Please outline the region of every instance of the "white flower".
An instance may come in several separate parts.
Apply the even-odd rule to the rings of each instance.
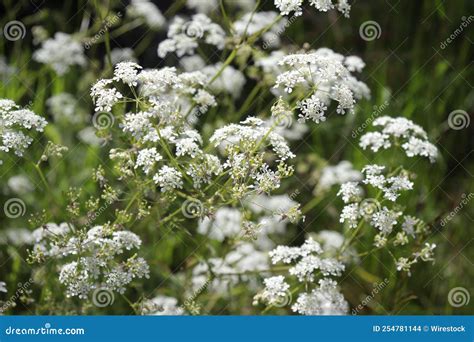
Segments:
[[[360,214],[359,205],[356,203],[352,203],[354,204],[349,204],[344,207],[341,213],[340,218],[340,222],[342,223],[347,222],[350,228],[355,228],[357,225],[360,218]]]
[[[140,307],[141,314],[146,315],[163,315],[167,316],[184,315],[184,309],[178,306],[178,300],[172,297],[159,295],[154,298],[149,300],[145,300]]]
[[[113,65],[115,65],[121,62],[135,62],[137,61],[134,55],[134,53],[133,49],[129,48],[113,48],[110,54],[111,61]]]
[[[342,184],[351,181],[358,181],[362,180],[362,176],[360,172],[354,169],[351,162],[343,160],[339,164],[332,166],[331,165],[324,167],[321,171],[321,175],[317,185],[316,192],[321,192],[327,190],[333,186],[337,184]]]
[[[213,21],[204,14],[200,13],[192,16],[191,20],[187,21],[181,17],[175,17],[169,27],[167,34],[168,38],[160,43],[158,47],[158,56],[164,58],[169,52],[175,52],[179,58],[187,54],[192,56],[201,41],[214,46],[221,50],[224,48],[225,42],[225,32],[219,25],[212,22]]]
[[[117,89],[113,88],[107,88],[106,86],[112,83],[112,79],[101,79],[94,84],[91,89],[91,95],[94,100],[96,105],[95,110],[96,112],[101,111],[111,111],[113,105],[120,101],[124,97]]]
[[[410,273],[411,265],[416,261],[411,261],[407,258],[403,257],[401,257],[397,260],[396,265],[396,267],[398,271],[402,271],[407,272],[408,275],[411,276],[411,271]]]
[[[335,281],[328,279],[321,279],[319,282],[319,287],[314,289],[309,293],[303,293],[299,295],[296,302],[292,307],[293,311],[303,315],[343,315],[347,314],[349,307],[344,297],[337,288],[337,284]]]
[[[371,224],[375,227],[379,229],[382,233],[386,235],[390,234],[393,228],[397,223],[397,219],[401,213],[390,210],[386,207],[384,207],[378,211],[373,214],[371,220]]]
[[[208,14],[209,13],[213,10],[219,7],[218,0],[187,0],[186,2],[186,6],[191,9],[194,9],[196,12]]]
[[[282,96],[281,87],[284,92],[291,94],[296,89],[303,91],[304,94],[311,93],[303,99],[298,105],[301,110],[300,117],[300,121],[311,119],[317,122],[326,120],[324,115],[332,100],[338,103],[336,112],[339,114],[353,113],[356,100],[370,97],[370,91],[366,85],[355,78],[344,64],[345,57],[329,49],[324,48],[316,50],[312,50],[307,53],[303,53],[293,54],[281,57],[278,62],[279,68],[273,67],[269,70],[277,74],[274,89],[274,93]]]
[[[217,210],[215,214],[213,219],[205,217],[199,221],[198,230],[197,228],[198,233],[209,236],[211,238],[220,241],[224,241],[225,238],[229,237],[231,238],[236,236],[241,232],[242,219],[241,212],[235,208],[222,207]]]
[[[21,195],[21,194],[25,194],[33,190],[34,188],[28,177],[24,175],[17,175],[10,177],[7,182],[9,188],[14,192]]]
[[[159,170],[157,174],[155,174],[153,178],[154,182],[160,186],[162,192],[166,192],[171,191],[174,189],[181,189],[183,185],[182,176],[180,172],[176,169],[172,167],[165,165]]]
[[[347,0],[337,0],[336,5],[332,4],[332,0],[309,0],[309,4],[314,7],[319,11],[326,12],[331,9],[335,8],[342,13],[345,17],[349,17],[349,14],[351,6],[349,5]],[[294,12],[294,16],[300,16],[302,13],[302,8],[303,0],[274,0],[275,5],[280,11],[282,15],[288,15],[292,12]]]
[[[138,78],[138,70],[143,68],[141,66],[133,62],[119,62],[115,67],[113,81],[121,81],[131,86],[137,86]]]
[[[392,146],[392,141],[397,141],[396,146],[401,145],[408,157],[420,156],[427,157],[432,163],[436,161],[438,154],[437,148],[427,140],[427,135],[421,126],[417,125],[410,120],[401,117],[393,118],[386,116],[376,118],[372,124],[376,127],[382,127],[381,132],[369,132],[363,135],[360,140],[360,146],[364,149],[369,148],[376,153],[380,149],[386,149]]]
[[[99,287],[112,291],[123,293],[126,286],[135,278],[149,278],[149,267],[144,259],[134,256],[121,260],[120,256],[125,250],[138,249],[141,245],[141,239],[135,234],[129,231],[113,231],[102,226],[95,226],[91,228],[84,234],[74,234],[77,230],[72,230],[70,225],[63,223],[61,225],[49,224],[34,231],[33,235],[36,239],[36,243],[33,248],[33,255],[56,257],[57,259],[66,258],[74,260],[61,265],[59,274],[59,282],[66,286],[66,297],[72,297],[77,296],[82,299],[87,298],[90,292]]]
[[[438,156],[438,151],[436,147],[431,143],[425,140],[420,139],[415,137],[410,137],[408,142],[404,143],[401,147],[405,150],[408,157],[421,156],[428,157],[431,162],[435,162]]]
[[[9,152],[11,149],[16,155],[21,157],[34,140],[26,134],[32,131],[42,132],[47,124],[46,120],[40,116],[37,115],[28,109],[18,109],[18,107],[14,101],[6,99],[0,99],[0,138],[1,140],[0,151]]]
[[[425,243],[425,247],[419,252],[414,254],[415,258],[414,260],[416,260],[419,258],[423,261],[432,261],[434,260],[433,255],[434,257],[434,252],[433,252],[436,247],[436,244],[433,244]]]
[[[361,72],[362,70],[365,66],[366,65],[360,57],[356,56],[349,56],[345,59],[344,63],[347,67],[349,71],[354,72],[354,71]]]
[[[49,110],[52,114],[55,122],[59,122],[63,120],[67,122],[74,123],[79,123],[83,121],[83,118],[81,114],[78,110],[77,101],[73,95],[68,93],[60,93],[50,97],[46,102]]]
[[[300,119],[298,120],[303,122],[309,119],[313,120],[316,123],[322,122],[326,121],[326,117],[324,115],[327,108],[326,104],[320,101],[320,100],[316,94],[313,94],[311,97],[302,101],[298,104],[298,108],[302,111],[299,115]]]
[[[362,190],[360,186],[359,186],[357,182],[347,182],[342,184],[340,189],[337,195],[342,197],[344,203],[348,203],[352,202],[357,201],[359,200],[362,194]]]
[[[293,11],[295,16],[300,16],[302,13],[302,7],[303,0],[275,0],[275,6],[279,9],[281,14],[283,15],[287,15],[291,14],[289,13]]]
[[[68,34],[60,32],[57,32],[54,37],[43,42],[41,48],[33,53],[33,59],[39,62],[50,65],[55,70],[57,74],[62,75],[66,73],[73,65],[86,66],[86,58],[85,58],[82,44],[75,40]]]
[[[231,95],[234,99],[239,97],[246,82],[246,79],[242,72],[230,65],[225,68],[221,73],[219,77],[212,82],[208,87],[215,93],[222,92]],[[213,65],[204,67],[201,72],[208,76],[209,80],[215,75],[217,74],[218,70],[222,67],[222,63],[218,63]]]
[[[404,216],[404,221],[402,225],[402,228],[405,233],[410,236],[415,237],[415,227],[418,223],[420,221],[416,218],[412,216]]]
[[[162,156],[157,152],[156,148],[152,147],[154,148],[149,148],[140,150],[138,153],[137,159],[135,165],[135,169],[139,167],[142,167],[143,171],[147,174],[149,174],[154,166],[156,162],[162,160]]]
[[[4,292],[7,293],[6,283],[2,281],[0,281],[0,292]]]
[[[157,6],[153,2],[146,0],[132,0],[130,4],[127,8],[127,14],[132,17],[143,18],[148,26],[153,29],[159,29],[165,25],[166,21],[163,15]]]
[[[278,304],[288,295],[288,291],[290,287],[288,283],[285,282],[284,276],[276,276],[264,279],[264,283],[265,287],[261,294],[261,299],[270,305]]]

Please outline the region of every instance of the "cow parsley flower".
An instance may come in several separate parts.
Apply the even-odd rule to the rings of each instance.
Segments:
[[[357,201],[361,197],[362,193],[362,189],[361,188],[358,184],[357,182],[347,182],[342,184],[340,189],[337,195],[342,197],[343,201],[346,203]]]
[[[352,163],[344,160],[340,162],[336,165],[331,165],[327,166],[322,169],[316,189],[315,188],[316,193],[320,193],[329,189],[334,185],[352,181],[358,181],[362,180],[362,174],[358,171],[354,169]]]
[[[303,293],[298,296],[296,303],[292,305],[292,310],[302,315],[343,315],[348,314],[349,306],[343,295],[338,291],[337,284],[334,280],[328,279],[321,279],[319,282],[319,287],[315,288],[309,293]]]
[[[347,0],[337,0],[334,4],[332,0],[309,0],[309,4],[314,7],[318,10],[322,12],[326,12],[331,9],[336,8],[340,12],[346,17],[349,17],[350,8],[351,8]],[[280,11],[281,15],[289,15],[292,11],[294,16],[299,16],[302,14],[302,10],[303,0],[274,0],[275,5]]]
[[[79,108],[78,102],[75,97],[71,94],[67,93],[60,93],[50,97],[46,102],[49,110],[53,116],[55,122],[66,122],[75,124],[83,122],[84,118],[83,114]]]
[[[210,238],[217,240],[222,242],[225,238],[231,238],[236,236],[240,233],[243,221],[241,212],[238,209],[223,207],[217,210],[212,219],[208,217],[205,217],[200,220],[197,231],[201,234],[206,235]]]
[[[336,111],[338,114],[353,113],[356,100],[370,97],[370,92],[366,85],[356,79],[346,65],[346,57],[324,48],[303,53],[284,56],[278,63],[280,67],[277,73],[274,89],[283,91],[289,94],[297,91],[304,98],[297,103],[300,110],[299,121],[304,122],[309,119],[317,123],[326,120],[325,114],[331,102],[334,101],[338,103]],[[351,65],[352,56],[347,64]]]
[[[359,206],[357,203],[353,203],[345,206],[342,211],[340,216],[340,220],[341,224],[346,222],[350,228],[354,228],[356,227],[361,216]]]
[[[219,4],[217,0],[187,0],[186,2],[186,6],[191,9],[195,10],[196,12],[201,13],[207,14],[211,12],[215,9],[219,7]]]
[[[162,315],[169,316],[184,315],[184,309],[178,306],[178,300],[173,297],[159,295],[151,299],[145,300],[140,306],[140,310],[141,314],[146,315]]]
[[[127,8],[127,13],[130,17],[135,18],[143,18],[146,24],[152,29],[156,30],[161,28],[167,23],[165,18],[159,9],[153,2],[146,0],[132,0],[130,4]]]
[[[168,192],[174,189],[181,189],[183,185],[182,174],[175,168],[164,165],[153,177],[154,182],[161,187],[161,192]]]
[[[236,247],[222,258],[209,258],[206,262],[202,262],[195,266],[192,272],[192,289],[196,291],[207,284],[210,292],[217,293],[223,296],[230,296],[229,289],[237,285],[243,283],[248,287],[252,289],[257,289],[257,280],[254,274],[264,272],[268,267],[267,256],[265,252],[258,251],[251,243],[239,243]]]
[[[397,223],[397,219],[401,214],[400,212],[396,212],[388,209],[387,207],[383,207],[382,209],[378,211],[373,214],[371,219],[371,223],[374,227],[379,229],[385,236],[391,233],[393,228]]]
[[[234,23],[233,26],[236,32],[240,36],[246,34],[250,36],[262,32],[261,37],[264,48],[271,47],[277,47],[280,43],[280,36],[284,31],[289,22],[285,18],[277,21],[278,13],[271,11],[266,11],[264,12],[251,12],[247,13]]]
[[[168,38],[161,42],[158,47],[158,56],[162,58],[166,57],[167,54],[174,52],[180,57],[187,55],[193,55],[198,46],[201,41],[207,44],[214,46],[221,51],[224,47],[225,41],[225,32],[219,25],[212,22],[213,21],[204,14],[200,13],[192,16],[191,20],[188,21],[181,17],[175,17],[169,27],[167,34]]]
[[[142,67],[136,63],[132,62],[119,62],[115,67],[113,81],[121,81],[131,86],[137,86],[138,78],[138,70],[142,69]]]
[[[31,144],[34,140],[27,134],[32,131],[42,132],[47,124],[45,119],[28,109],[21,109],[14,101],[7,99],[0,99],[0,136],[1,140],[0,151],[7,152],[13,151],[15,155],[22,157],[25,151]]]
[[[146,174],[149,174],[152,170],[155,164],[161,160],[162,160],[162,156],[157,152],[156,148],[152,147],[154,148],[149,148],[143,149],[138,152],[137,159],[135,165],[135,169],[139,167],[141,167]]]
[[[275,264],[282,262],[286,264],[295,264],[288,271],[288,275],[295,278],[297,282],[306,284],[306,288],[311,287],[315,282],[317,276],[322,275],[323,277],[334,276],[340,276],[345,269],[345,266],[335,258],[324,256],[323,251],[319,243],[309,237],[302,246],[298,247],[279,246],[269,253],[272,263]],[[319,287],[314,287],[311,293],[301,293],[296,302],[292,307],[292,311],[305,315],[315,314],[322,315],[339,313],[341,314],[346,313],[348,307],[347,303],[337,289],[337,283],[329,278],[319,278]],[[283,299],[289,296],[289,292],[290,286],[287,279],[283,276],[275,276],[264,280],[265,288],[254,297],[255,301],[262,301],[268,305],[276,305],[281,306],[289,303]]]
[[[37,61],[51,66],[55,70],[58,75],[65,75],[73,65],[86,66],[86,60],[82,44],[74,39],[71,35],[61,32],[57,32],[54,37],[43,42],[41,48],[33,53],[33,59]]]
[[[63,223],[59,225],[51,224],[36,229],[33,234],[36,240],[31,256],[38,261],[45,257],[49,257],[58,262],[62,259],[72,260],[62,264],[59,273],[59,282],[66,286],[66,297],[72,297],[77,296],[85,300],[95,288],[102,288],[123,293],[127,285],[135,278],[149,277],[149,268],[145,260],[135,255],[130,257],[119,257],[131,249],[138,249],[142,243],[141,239],[135,234],[129,231],[115,231],[109,226],[95,226],[81,233],[76,230],[72,230],[70,224]]]
[[[96,112],[101,111],[111,111],[112,107],[121,100],[123,96],[117,89],[113,88],[107,88],[107,85],[112,83],[112,80],[106,79],[102,79],[97,82],[92,86],[91,91],[91,95],[94,100],[96,105],[95,110]]]
[[[263,291],[262,291],[257,299],[261,300],[265,302],[269,305],[278,305],[288,296],[290,285],[285,282],[284,276],[275,276],[268,278],[264,279],[264,283],[265,287]]]
[[[396,118],[392,118],[387,116],[376,118],[373,123],[373,127],[381,127],[380,132],[368,132],[361,137],[359,145],[364,149],[370,148],[374,153],[381,149],[387,149],[393,146],[401,146],[408,157],[420,156],[428,158],[432,163],[435,162],[438,156],[438,150],[433,144],[428,141],[427,134],[422,127],[405,118],[400,117]]]

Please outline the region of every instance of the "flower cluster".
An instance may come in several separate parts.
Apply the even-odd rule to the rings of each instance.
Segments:
[[[156,6],[153,2],[146,0],[132,0],[130,4],[127,8],[127,13],[130,17],[135,18],[142,18],[149,27],[153,29],[160,29],[166,24],[166,20],[160,10]]]
[[[33,233],[35,241],[30,257],[35,260],[41,260],[45,258],[68,258],[73,260],[62,265],[59,274],[59,282],[66,286],[66,293],[68,297],[78,296],[80,298],[87,298],[90,292],[98,288],[123,293],[127,285],[135,278],[149,277],[149,267],[145,260],[135,255],[120,260],[119,256],[133,249],[138,249],[142,243],[141,239],[135,234],[129,231],[115,231],[110,225],[96,226],[86,231],[78,233],[73,226],[67,223],[56,224],[50,223],[36,229]]]
[[[202,41],[207,44],[212,45],[221,50],[224,48],[226,35],[224,30],[217,24],[213,23],[211,19],[204,14],[200,13],[192,16],[191,20],[188,21],[181,17],[176,17],[171,23],[168,30],[167,39],[161,42],[158,47],[158,57],[165,58],[168,53],[175,52],[179,58],[186,55],[193,55],[198,46],[200,41]]]
[[[143,315],[163,315],[167,316],[184,315],[184,308],[178,307],[178,299],[168,296],[159,295],[151,299],[145,300],[140,306],[140,313]]]
[[[300,121],[312,120],[317,123],[326,120],[326,112],[332,100],[337,102],[337,114],[353,113],[356,100],[370,97],[370,92],[367,86],[352,75],[350,71],[359,71],[366,65],[356,56],[345,57],[326,48],[322,48],[314,51],[284,56],[278,63],[279,69],[274,88],[279,91],[279,95],[284,95],[288,98],[295,98],[297,102],[297,107],[300,111],[299,116]],[[284,94],[279,90],[284,89]]]
[[[278,20],[278,13],[271,11],[262,12],[248,13],[243,16],[233,24],[235,31],[240,36],[244,36],[246,35],[251,36],[263,32],[261,38],[265,43],[264,47],[270,46],[273,47],[278,47],[280,44],[280,39],[279,35],[284,31],[288,21],[285,19]]]
[[[381,131],[369,132],[363,135],[360,140],[360,146],[364,149],[370,148],[374,153],[382,149],[387,149],[393,146],[401,146],[408,157],[420,156],[428,158],[432,163],[436,161],[438,154],[437,148],[431,143],[428,140],[427,134],[423,128],[410,120],[402,117],[393,118],[386,116],[375,119],[372,126],[381,127]]]
[[[54,38],[50,38],[43,42],[41,48],[34,52],[33,58],[37,61],[49,65],[59,75],[65,75],[73,65],[86,66],[86,58],[84,54],[83,46],[70,35],[62,32],[57,32],[54,36]]]
[[[268,269],[268,261],[266,252],[258,251],[251,243],[240,243],[235,246],[233,250],[222,257],[210,258],[196,265],[192,271],[192,281],[191,288],[195,291],[208,285],[209,291],[223,295],[230,294],[228,289],[244,281],[250,287],[256,290],[258,285],[256,274],[264,272]]]
[[[46,120],[28,109],[21,109],[14,101],[7,99],[0,99],[0,134],[1,140],[0,151],[7,152],[13,151],[14,154],[21,157],[25,151],[31,144],[34,140],[26,134],[29,131],[33,131],[42,132],[47,124]]]
[[[402,191],[412,190],[414,185],[404,170],[392,172],[389,176],[384,174],[385,167],[378,165],[367,165],[362,171],[364,178],[361,182],[374,188],[379,192],[376,198],[369,198],[364,196],[364,192],[359,182],[347,182],[341,185],[340,191],[338,192],[345,204],[340,216],[340,223],[346,223],[351,228],[360,229],[366,223],[377,230],[377,234],[373,237],[373,243],[376,248],[384,248],[390,246],[402,246],[422,240],[428,234],[428,227],[419,219],[409,215],[405,215],[396,202]],[[409,266],[419,260],[433,260],[431,253],[435,245],[430,245],[432,249],[414,252],[410,263],[401,267],[397,266],[397,269],[409,272]],[[398,266],[400,262],[409,261],[405,256],[395,261]],[[401,227],[396,232],[396,227]]]
[[[297,247],[279,246],[269,253],[273,265],[280,263],[292,265],[289,269],[289,275],[299,283],[306,286],[306,292],[300,293],[296,301],[292,306],[292,311],[305,315],[312,315],[345,314],[348,310],[348,304],[337,288],[337,283],[329,277],[332,276],[340,276],[346,267],[335,258],[329,257],[325,257],[320,244],[309,237],[301,247]],[[290,285],[287,281],[284,276],[274,276],[264,280],[265,287],[263,291],[256,295],[255,300],[260,301],[272,306],[283,306],[284,303],[288,304],[289,298],[302,286],[296,286],[294,290],[290,292]],[[318,282],[319,286],[315,286],[316,280],[319,278]]]
[[[346,17],[349,17],[351,7],[349,4],[348,0],[338,0],[335,4],[330,0],[310,0],[309,4],[314,7],[318,10],[322,12],[327,12],[327,11],[335,8],[340,12]],[[302,6],[303,4],[303,0],[275,0],[274,2],[276,7],[281,11],[281,15],[288,15],[293,11],[295,16],[300,16],[303,12]]]
[[[224,164],[224,169],[229,171],[234,187],[234,193],[240,197],[249,190],[255,190],[260,193],[263,192],[268,193],[279,188],[281,179],[292,174],[292,167],[285,162],[295,156],[291,151],[285,139],[270,128],[265,127],[263,121],[254,117],[250,117],[239,124],[231,124],[217,130],[210,139],[210,142],[224,150],[228,160]],[[278,162],[278,170],[272,170],[270,165],[265,160],[265,148],[270,148],[276,157],[276,162]],[[248,184],[248,179],[253,180],[253,183]]]
[[[328,190],[334,185],[341,184],[352,181],[358,181],[362,180],[362,176],[360,172],[354,169],[352,163],[346,160],[344,160],[335,165],[329,165],[324,167],[320,172],[318,181],[317,186],[315,189],[315,193],[318,194]]]

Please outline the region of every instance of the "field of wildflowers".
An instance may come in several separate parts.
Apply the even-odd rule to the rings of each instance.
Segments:
[[[8,0],[2,2],[0,53],[0,314],[44,315],[127,314],[146,315],[254,315],[473,314],[474,271],[473,211],[474,195],[473,124],[474,100],[473,79],[474,3],[438,1],[401,2],[332,0],[282,0],[74,1]]]

